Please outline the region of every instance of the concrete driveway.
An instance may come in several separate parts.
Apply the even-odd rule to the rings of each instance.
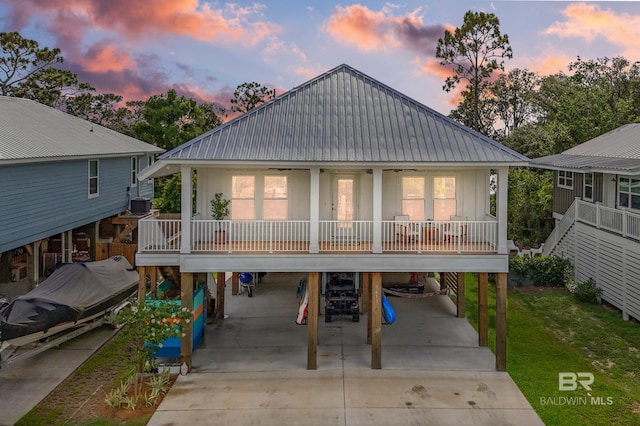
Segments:
[[[319,326],[318,370],[306,370],[307,327],[294,324],[297,311],[296,286],[304,274],[269,274],[257,286],[252,299],[243,294],[231,296],[228,284],[225,311],[229,317],[207,325],[205,343],[194,352],[192,373],[180,376],[151,419],[149,425],[205,424],[228,425],[459,425],[543,425],[541,421],[507,373],[495,371],[495,359],[489,348],[477,346],[478,336],[467,320],[456,317],[454,303],[445,295],[420,299],[388,298],[397,313],[397,322],[382,327],[382,370],[370,370],[370,346],[366,344],[366,316],[355,324],[349,316],[335,316],[333,322],[325,323],[321,315]]]

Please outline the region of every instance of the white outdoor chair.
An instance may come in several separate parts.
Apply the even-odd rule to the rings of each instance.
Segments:
[[[420,235],[420,228],[419,224],[415,224],[409,223],[409,215],[395,215],[394,220],[399,223],[395,224],[396,240],[404,243],[415,242],[419,241]]]
[[[467,222],[467,216],[463,216],[451,215],[450,218],[451,223],[445,223],[443,227],[443,233],[444,241],[448,242],[454,240],[452,239],[457,239],[461,242],[466,241],[467,235],[467,223],[454,223],[457,222]]]

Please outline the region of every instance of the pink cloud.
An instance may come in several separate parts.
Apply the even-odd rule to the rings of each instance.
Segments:
[[[363,5],[355,4],[346,7],[338,6],[325,25],[327,32],[340,42],[353,45],[365,52],[380,50],[386,51],[395,48],[403,48],[423,54],[434,54],[438,38],[442,37],[447,26],[438,24],[439,25],[425,26],[420,8],[406,14],[398,16],[394,15],[390,7],[384,7],[379,11],[374,11]]]
[[[598,5],[582,3],[571,3],[562,11],[566,18],[564,22],[556,22],[544,31],[545,34],[557,35],[561,37],[572,37],[581,38],[589,42],[597,38],[602,38],[627,50],[637,52],[640,35],[640,15],[633,15],[625,13],[616,13],[610,9],[604,9]]]
[[[173,87],[182,95],[205,101],[216,102],[221,99],[227,104],[230,98],[222,98],[216,94],[191,90],[186,86],[177,86],[170,81],[169,74],[163,69],[160,59],[149,54],[135,53],[143,43],[149,40],[157,42],[172,36],[182,36],[201,41],[232,44],[237,43],[253,46],[283,31],[279,25],[262,20],[260,4],[242,7],[230,3],[220,7],[196,0],[156,0],[152,2],[139,0],[66,0],[62,7],[59,0],[23,0],[3,2],[8,12],[3,19],[7,30],[20,31],[32,24],[50,32],[54,41],[40,46],[59,47],[65,59],[64,66],[77,74],[80,81],[89,83],[97,89],[98,93],[116,93],[128,100],[146,99],[152,95],[164,93]]]
[[[239,42],[255,45],[269,35],[281,32],[280,26],[276,24],[252,19],[259,14],[260,6],[239,7],[232,4],[221,8],[214,8],[208,3],[200,4],[198,0],[156,0],[152,2],[140,0],[66,0],[62,8],[58,0],[22,0],[9,5],[11,12],[9,16],[14,24],[24,23],[29,16],[46,15],[49,22],[56,22],[58,28],[65,27],[77,32],[81,28],[90,28],[114,33],[131,40],[169,35],[180,35],[203,41],[212,41]]]

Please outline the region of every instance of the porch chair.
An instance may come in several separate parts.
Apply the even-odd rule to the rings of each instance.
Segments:
[[[413,224],[409,223],[409,215],[396,215],[393,220],[400,223],[395,224],[396,240],[403,243],[418,242],[420,237],[420,230],[418,224]]]
[[[453,239],[457,239],[461,242],[466,241],[467,237],[467,224],[453,223],[445,223],[443,229],[443,235],[444,241],[449,242]],[[451,215],[450,220],[451,222],[468,221],[467,216],[463,216]]]

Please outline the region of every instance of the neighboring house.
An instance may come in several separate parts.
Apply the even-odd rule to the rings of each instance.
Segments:
[[[508,271],[507,234],[507,184],[509,167],[526,165],[527,158],[433,110],[346,65],[341,65],[226,123],[160,156],[157,163],[141,172],[141,179],[182,173],[182,214],[180,219],[144,218],[139,224],[139,250],[135,259],[143,275],[159,266],[177,266],[190,283],[190,274],[217,271],[308,272],[311,289],[321,271],[363,272],[365,282],[370,276],[375,290],[382,272],[458,272],[462,272],[498,273],[500,283]],[[209,203],[218,192],[231,201],[231,214],[224,220],[213,220]],[[490,212],[490,176],[494,171],[498,177],[496,216]],[[505,359],[499,359],[496,367],[503,370]],[[499,303],[505,302],[506,293],[499,292]],[[498,354],[505,348],[503,339],[498,344]],[[197,179],[195,190],[192,186],[192,173]],[[499,317],[502,326],[507,317]]]
[[[133,138],[27,99],[0,96],[0,228],[0,253],[2,278],[0,282],[26,278],[37,284],[47,263],[70,262],[77,256],[83,258],[90,257],[98,237],[100,221],[125,212],[130,208],[130,201],[137,197],[151,198],[153,194],[153,180],[138,180],[137,175],[141,169],[152,164],[156,155],[164,150]]]
[[[530,160],[531,166],[554,171],[553,215],[556,220],[556,226],[544,245],[543,254],[553,254],[570,259],[574,266],[576,280],[580,282],[593,278],[597,286],[603,289],[603,299],[620,309],[625,319],[631,316],[640,320],[640,244],[640,124],[628,124],[583,143],[559,154]]]

